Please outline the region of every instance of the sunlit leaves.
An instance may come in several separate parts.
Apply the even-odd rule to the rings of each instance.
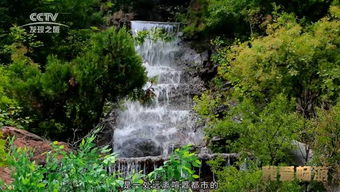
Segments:
[[[0,131],[0,167],[4,166],[6,164],[7,158],[7,152],[5,150],[6,141],[2,138],[3,136],[3,134],[1,130]]]
[[[200,167],[201,163],[195,154],[195,153],[190,152],[191,146],[187,145],[175,150],[175,152],[171,154],[171,155],[168,161],[164,162],[164,164],[162,167],[158,168],[149,174],[148,177],[151,181],[156,180],[165,181],[169,181],[173,180],[178,181],[189,181],[199,178],[197,177],[199,176],[195,175],[195,171],[194,168]]]
[[[307,91],[320,96],[317,98],[302,98],[305,99],[312,99],[312,106],[316,102],[320,102],[332,100],[338,96],[339,90],[339,52],[339,34],[340,22],[336,20],[331,20],[323,19],[310,27],[305,29],[295,22],[288,21],[284,24],[279,24],[274,31],[267,36],[258,38],[241,44],[232,46],[228,53],[228,60],[221,65],[218,72],[225,79],[231,81],[235,88],[240,94],[258,98],[261,100],[269,99],[279,93],[283,93],[291,97],[303,97],[304,92]]]

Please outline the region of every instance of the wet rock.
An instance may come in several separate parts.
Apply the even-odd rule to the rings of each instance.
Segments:
[[[130,139],[126,141],[122,144],[122,146],[120,154],[121,157],[137,157],[152,156],[156,156],[161,155],[162,151],[161,147],[158,146],[153,140],[149,139],[142,138],[138,138],[136,139]]]
[[[190,89],[188,92],[193,96],[193,95],[197,95],[201,93],[201,92],[205,90],[204,83],[204,82],[201,77],[201,71],[205,68],[204,64],[208,61],[209,57],[209,56],[207,51],[201,53],[197,53],[194,49],[192,49],[188,43],[183,42],[180,44],[181,50],[179,53],[180,54],[176,56],[176,63],[183,68],[184,68],[183,80],[189,85]]]
[[[108,145],[108,146],[112,147],[112,134],[114,130],[114,124],[116,120],[115,116],[116,118],[115,112],[117,112],[113,110],[111,111],[112,115],[108,114],[106,118],[101,122],[99,123],[97,127],[100,127],[100,129],[95,140],[96,145],[99,147],[103,147]]]
[[[311,160],[313,156],[313,152],[307,144],[297,141],[294,140],[292,143],[295,147],[294,149],[290,151],[290,153],[294,161],[294,163],[300,166],[305,165]]]

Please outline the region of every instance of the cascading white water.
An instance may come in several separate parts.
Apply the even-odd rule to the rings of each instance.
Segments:
[[[176,63],[176,56],[181,51],[179,45],[180,39],[176,37],[173,41],[169,42],[146,39],[142,45],[136,45],[136,49],[142,57],[149,78],[156,77],[157,83],[153,85],[147,82],[146,89],[151,87],[155,95],[151,105],[143,106],[140,102],[125,101],[125,109],[119,113],[113,141],[114,151],[118,153],[121,157],[130,157],[153,156],[161,155],[166,156],[171,152],[173,148],[179,145],[190,144],[199,144],[202,140],[202,134],[193,130],[193,122],[191,113],[192,103],[192,99],[190,95],[185,93],[189,85],[186,78],[183,78],[184,70],[180,63]],[[177,33],[179,29],[179,23],[148,22],[144,21],[132,21],[132,31],[134,35],[143,30],[149,30],[155,28],[161,28],[168,32]]]

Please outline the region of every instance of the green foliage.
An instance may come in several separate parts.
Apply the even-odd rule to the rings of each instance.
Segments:
[[[15,102],[12,98],[8,97],[5,90],[9,83],[9,78],[7,72],[4,67],[0,66],[0,99],[0,109],[2,109],[6,107],[8,105],[14,105],[15,103]]]
[[[255,189],[259,190],[260,185],[262,182],[262,171],[254,168],[249,170],[239,170],[233,166],[228,166],[224,167],[223,164],[225,163],[223,158],[217,158],[217,159],[208,161],[208,164],[211,166],[212,170],[217,177],[219,183],[219,187],[217,191],[244,192],[250,191]]]
[[[286,100],[283,96],[279,96],[269,104],[262,108],[253,104],[248,98],[235,106],[230,106],[230,110],[225,114],[225,118],[221,119],[217,119],[210,121],[209,126],[206,130],[206,136],[211,139],[216,137],[222,139],[224,142],[220,148],[213,148],[216,150],[222,152],[240,152],[247,156],[249,155],[253,155],[263,164],[268,164],[272,165],[285,162],[289,163],[288,152],[293,148],[292,141],[297,138],[296,132],[302,127],[303,123],[300,117],[296,114],[291,112],[292,110],[292,104]],[[209,143],[213,146],[213,140]]]
[[[47,7],[47,9],[53,12],[60,13],[60,17],[59,21],[68,25],[72,27],[72,28],[76,28],[81,29],[88,28],[94,25],[101,24],[103,21],[102,14],[103,14],[100,10],[100,6],[101,4],[99,0],[42,0]],[[61,14],[66,13],[68,14]]]
[[[175,150],[170,156],[169,160],[165,161],[163,165],[147,175],[143,175],[139,173],[135,173],[130,175],[127,179],[131,181],[131,183],[139,184],[125,192],[158,192],[158,191],[163,192],[176,192],[176,189],[155,189],[147,190],[141,185],[145,182],[161,182],[166,181],[164,182],[179,181],[192,181],[200,178],[195,173],[194,168],[200,167],[201,163],[195,153],[190,152],[191,148],[190,144]]]
[[[196,168],[200,167],[201,163],[195,154],[190,152],[191,146],[187,145],[179,149],[176,149],[174,153],[172,153],[168,161],[164,162],[164,164],[162,167],[158,168],[149,174],[148,177],[150,181],[155,181],[153,180],[160,181],[191,181],[199,178],[199,176],[195,174],[194,168],[197,167]]]
[[[196,104],[194,107],[194,109],[202,118],[207,119],[212,121],[216,119],[217,115],[217,114],[214,113],[215,108],[221,103],[221,99],[220,96],[214,96],[211,91],[207,91],[203,93],[202,94],[200,97],[196,96],[195,95],[194,100]]]
[[[148,38],[151,32],[147,30],[142,30],[144,31],[139,31],[135,37],[134,38],[135,42],[138,44],[142,44],[144,43],[146,38]]]
[[[9,29],[10,33],[9,32],[8,36],[11,42],[13,42],[12,44],[8,45],[4,45],[4,49],[5,53],[9,53],[10,54],[16,51],[18,45],[19,47],[21,44],[27,48],[26,52],[27,51],[28,52],[32,51],[32,48],[37,48],[43,46],[43,43],[39,41],[36,40],[36,37],[37,38],[35,34],[31,34],[26,32],[25,29],[23,29],[17,26],[14,26]],[[15,58],[12,58],[12,60],[15,60]]]
[[[252,37],[249,41],[243,42],[238,40],[231,46],[227,48],[228,43],[222,38],[216,38],[214,42],[217,52],[212,58],[218,66],[218,75],[213,79],[214,86],[199,97],[195,98],[196,105],[194,110],[207,122],[206,135],[211,148],[218,152],[240,152],[242,157],[250,157],[254,161],[250,167],[247,163],[240,163],[241,171],[233,167],[225,167],[217,161],[211,162],[213,169],[222,185],[220,191],[303,191],[301,185],[295,181],[291,182],[275,182],[263,183],[260,176],[261,172],[258,167],[267,164],[271,165],[292,164],[289,152],[294,148],[292,141],[297,140],[305,143],[313,150],[314,158],[310,163],[330,167],[330,183],[338,185],[336,170],[339,165],[339,118],[339,110],[337,102],[339,95],[340,80],[339,49],[339,21],[337,15],[338,7],[334,6],[330,8],[330,15],[310,25],[301,24],[292,14],[278,14],[274,15],[275,22],[267,25],[266,35],[262,37]],[[307,186],[312,191],[324,191],[323,186],[319,183],[312,183]]]
[[[56,42],[59,42],[54,45],[50,45],[49,49],[48,47],[48,52],[51,54],[56,55],[59,57],[57,58],[62,58],[67,61],[69,61],[73,59],[79,55],[81,53],[82,53],[87,46],[88,45],[88,41],[96,30],[88,29],[79,29],[75,30],[73,29],[69,29],[68,32],[67,36],[65,37],[52,36],[52,40]],[[49,51],[52,50],[54,51]]]
[[[223,171],[221,171],[217,172],[217,175],[219,183],[221,183],[218,190],[216,191],[241,192],[247,192],[256,189],[258,189],[261,182],[261,171],[257,170],[253,171],[248,170],[240,171],[235,168],[235,167],[231,166],[229,167],[225,167]]]
[[[21,107],[11,106],[5,109],[1,109],[0,107],[0,127],[5,126],[14,126],[18,128],[26,128],[32,121],[29,116],[24,117],[22,113],[22,109]]]
[[[6,165],[7,157],[7,153],[5,149],[7,148],[5,148],[6,146],[6,142],[3,138],[3,134],[1,130],[0,131],[0,167],[1,167],[5,165]]]
[[[108,173],[106,167],[112,165],[115,161],[115,155],[106,147],[100,149],[95,147],[93,143],[95,137],[91,136],[82,141],[77,151],[71,151],[65,152],[63,145],[58,145],[58,142],[54,142],[52,146],[54,150],[47,153],[46,156],[46,162],[44,166],[40,165],[33,161],[31,161],[32,156],[32,152],[21,148],[16,148],[12,146],[10,153],[9,163],[12,173],[13,182],[9,185],[5,185],[4,191],[20,191],[24,192],[35,191],[87,191],[116,191],[122,186],[123,182],[117,175]]]
[[[8,88],[10,85],[10,77],[5,67],[1,66],[0,67],[0,127],[5,126],[15,126],[19,128],[23,128],[27,127],[31,120],[29,116],[25,116],[22,112],[22,107],[19,107],[17,101],[11,96],[10,96]]]
[[[40,85],[42,90],[43,96],[51,100],[58,99],[55,97],[57,97],[65,93],[68,89],[69,85],[68,86],[68,81],[71,77],[72,76],[71,71],[71,66],[67,63],[63,62],[59,60],[54,56],[49,56],[47,60],[48,60],[48,63],[45,69],[45,72],[41,75],[40,80]]]
[[[145,39],[149,39],[153,41],[162,41],[169,42],[173,40],[174,40],[176,34],[174,33],[168,32],[164,30],[166,29],[158,28],[154,28],[150,30],[147,30],[139,31],[135,37],[134,38],[136,43],[139,44],[143,44],[145,41]]]
[[[32,156],[32,152],[22,148],[12,149],[9,153],[9,157],[8,161],[8,165],[16,168],[11,170],[13,182],[9,185],[4,184],[3,189],[5,191],[24,191],[22,192],[34,191],[41,192],[45,190],[46,185],[43,181],[44,175],[46,172],[39,170],[43,166],[37,165],[33,160],[33,163],[30,159]]]
[[[71,28],[61,28],[60,33],[56,34],[38,34],[37,36],[38,40],[44,44],[44,48],[32,47],[30,57],[43,66],[45,65],[47,56],[51,54],[58,54],[64,59],[70,59],[71,56],[73,58],[77,55],[74,53],[80,50],[81,46],[73,40],[82,38],[81,30],[88,29],[92,26],[97,26],[103,23],[103,13],[100,8],[101,4],[100,0],[27,0],[24,2],[15,2],[8,0],[4,0],[0,2],[0,14],[1,18],[0,27],[0,62],[7,64],[11,62],[10,57],[10,53],[6,50],[6,46],[12,45],[14,41],[9,34],[11,26],[20,26],[31,22],[28,16],[32,13],[58,13],[57,22],[68,25]],[[23,30],[29,30],[29,27],[25,27]]]
[[[251,105],[251,103],[244,102],[247,105],[241,106],[243,113],[240,114],[242,121],[240,124],[240,134],[239,143],[235,145],[239,148],[241,152],[249,152],[252,154],[264,164],[274,165],[280,162],[289,162],[289,158],[288,153],[292,148],[293,150],[292,141],[297,138],[296,131],[302,126],[302,122],[296,113],[291,113],[292,109],[292,104],[287,101],[284,97],[279,96],[259,112],[252,111],[253,107],[246,107]]]
[[[330,20],[325,18],[305,29],[294,21],[288,15],[278,18],[278,22],[268,26],[268,36],[257,38],[247,42],[233,45],[227,53],[228,57],[227,62],[222,63],[218,71],[219,75],[233,84],[236,94],[251,97],[256,101],[263,102],[272,98],[279,93],[283,93],[289,97],[293,97],[297,98],[297,107],[301,113],[308,117],[314,114],[314,107],[323,103],[334,103],[339,93],[340,72],[339,45],[339,32],[340,22],[337,20]]]
[[[92,34],[86,45],[82,48],[82,52],[74,59],[69,62],[60,59],[52,55],[47,58],[47,64],[43,70],[26,55],[27,51],[26,47],[18,43],[20,49],[15,49],[12,55],[13,61],[10,65],[5,68],[8,74],[7,95],[16,100],[23,109],[23,114],[28,114],[32,117],[33,122],[30,126],[30,130],[41,135],[46,135],[57,138],[58,134],[64,135],[62,139],[66,139],[67,135],[71,136],[72,129],[77,130],[80,135],[85,133],[98,123],[103,111],[104,104],[109,101],[114,102],[123,97],[133,94],[142,88],[146,80],[146,76],[144,70],[141,59],[137,54],[134,48],[133,40],[129,33],[124,29],[118,31],[112,28],[105,31]]]
[[[246,192],[253,191],[270,192],[274,191],[281,192],[301,192],[302,188],[297,181],[288,181],[284,182],[276,181],[264,181],[262,178],[262,171],[253,164],[255,163],[248,161],[241,163],[241,166],[246,164],[248,168],[240,170],[232,166],[223,167],[224,159],[218,158],[207,163],[212,167],[213,172],[215,173],[218,179],[219,185],[218,191],[225,192],[223,191],[234,192]]]
[[[8,161],[12,172],[13,183],[7,185],[3,184],[3,188],[5,192],[14,191],[30,192],[31,191],[73,191],[96,191],[117,191],[123,187],[123,178],[119,177],[120,173],[115,172],[111,174],[107,171],[107,167],[112,166],[116,160],[115,154],[111,153],[107,146],[102,148],[97,148],[93,142],[96,138],[93,135],[82,140],[77,151],[65,151],[63,145],[59,145],[57,141],[52,143],[53,150],[46,154],[46,161],[44,165],[38,165],[35,161],[31,161],[33,153],[27,149],[17,148],[11,145],[10,154]],[[137,173],[133,174],[124,179],[130,180],[132,184],[143,184],[145,179],[151,180],[166,181],[174,180],[178,181],[189,180],[193,180],[199,178],[194,173],[193,167],[199,167],[200,163],[194,153],[189,153],[191,146],[185,146],[177,150],[171,155],[169,160],[164,163],[164,166],[157,169],[148,175],[144,175]],[[141,186],[137,186],[127,190],[127,192],[138,191],[144,191]]]
[[[314,132],[314,136],[309,144],[312,146],[314,155],[313,158],[314,163],[325,166],[329,167],[332,177],[330,180],[333,183],[339,184],[339,181],[336,175],[337,170],[340,165],[340,128],[340,104],[339,102],[329,110],[318,109],[317,114],[319,115],[315,118],[310,120],[311,122],[309,129]]]
[[[217,39],[217,45],[221,46],[215,60],[219,64],[218,75],[215,79],[216,84],[211,91],[207,91],[199,98],[195,99],[196,103],[195,110],[205,119],[209,121],[209,128],[206,132],[209,139],[223,138],[223,142],[218,144],[218,150],[229,151],[233,149],[232,143],[239,138],[256,142],[253,137],[265,130],[264,135],[273,133],[269,129],[274,130],[282,125],[285,131],[281,130],[284,135],[291,135],[290,139],[304,139],[302,135],[296,135],[296,130],[305,135],[305,126],[300,117],[292,113],[295,110],[291,107],[286,109],[279,107],[273,111],[273,102],[282,107],[288,103],[278,104],[277,95],[281,94],[289,100],[296,98],[296,109],[306,117],[315,117],[315,106],[328,106],[335,103],[339,90],[339,31],[334,29],[340,24],[337,19],[325,18],[310,26],[304,28],[290,15],[284,14],[277,18],[277,22],[268,26],[268,36],[259,37],[243,43],[236,41],[234,45],[228,48],[223,48],[221,41]],[[243,130],[252,130],[252,126],[260,132],[255,131],[245,135]],[[253,146],[248,143],[244,143],[239,146]],[[282,124],[277,125],[278,122],[287,122]],[[261,151],[257,154],[267,154]],[[263,150],[267,147],[258,147]],[[290,126],[289,121],[294,122]],[[218,111],[221,106],[223,110]],[[285,120],[279,121],[281,117]],[[267,128],[263,130],[262,125]],[[226,83],[230,87],[225,87]]]

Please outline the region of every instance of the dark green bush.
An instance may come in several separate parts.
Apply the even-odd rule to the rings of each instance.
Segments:
[[[59,59],[54,55],[47,57],[47,63],[43,70],[26,55],[27,50],[19,41],[17,47],[21,49],[14,49],[12,56],[13,61],[9,66],[4,68],[9,80],[6,86],[7,93],[10,97],[15,99],[23,109],[23,113],[32,117],[33,122],[28,129],[38,134],[56,138],[62,134],[64,140],[71,136],[74,129],[81,135],[86,133],[98,123],[103,111],[104,104],[107,102],[115,102],[128,95],[132,95],[140,90],[146,81],[146,77],[140,56],[137,55],[131,35],[124,29],[118,30],[111,28],[103,32],[93,33],[80,54],[74,59],[69,62]]]
[[[261,25],[272,21],[272,12],[277,10],[278,8],[288,13],[293,13],[300,18],[304,18],[307,22],[316,21],[326,15],[329,7],[332,1],[328,0],[295,0],[291,1],[277,0],[193,0],[186,15],[182,15],[180,18],[186,25],[184,32],[190,37],[204,36],[211,38],[217,35],[227,36],[229,38],[240,38],[247,39],[252,34],[263,34],[265,28]]]

